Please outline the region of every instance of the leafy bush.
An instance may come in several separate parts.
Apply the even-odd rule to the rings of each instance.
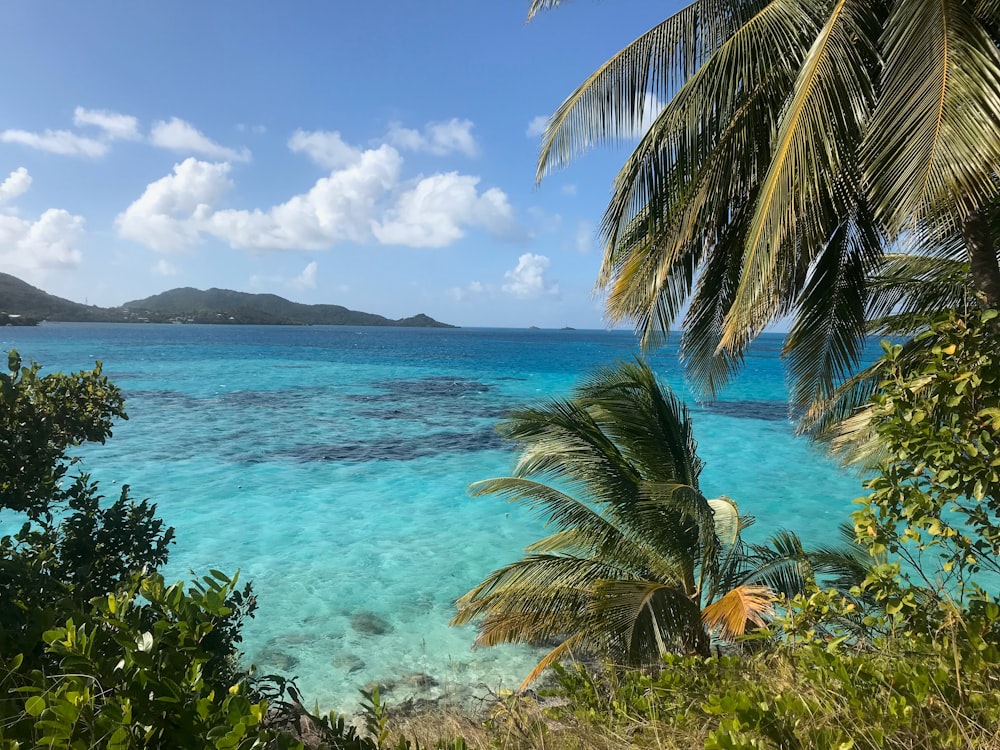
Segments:
[[[812,644],[752,656],[712,658],[668,656],[657,675],[632,671],[612,679],[611,673],[596,675],[580,665],[558,668],[559,693],[571,699],[569,707],[559,709],[588,724],[634,733],[634,745],[652,745],[657,735],[694,737],[712,750],[839,748],[957,748],[994,747],[1000,714],[1000,666],[996,653],[956,664],[953,641],[896,644],[879,651],[849,652]]]

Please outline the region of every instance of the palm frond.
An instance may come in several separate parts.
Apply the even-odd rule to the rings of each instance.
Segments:
[[[645,217],[671,229],[676,237],[689,238],[693,230],[691,219],[670,221],[687,202],[686,215],[702,215],[699,206],[746,193],[753,181],[753,170],[732,169],[733,164],[743,164],[744,160],[716,159],[730,149],[723,146],[728,142],[747,146],[759,141],[765,151],[771,130],[753,135],[757,121],[776,119],[783,98],[779,92],[788,89],[807,50],[810,33],[819,28],[820,18],[814,3],[791,0],[775,0],[765,3],[704,62],[670,99],[616,177],[614,192],[605,215],[602,232],[610,249],[622,246],[623,232],[650,208],[656,208]],[[727,168],[724,180],[709,179],[705,167],[714,162],[724,162]],[[644,235],[655,238],[654,226],[643,227]],[[677,245],[672,249],[660,248],[668,258],[676,253]],[[598,282],[608,277],[603,269]]]
[[[858,194],[856,156],[874,100],[871,72],[876,59],[875,42],[878,26],[871,3],[866,0],[837,0],[805,59],[793,89],[793,94],[781,119],[771,153],[771,162],[760,188],[755,213],[748,230],[743,271],[732,308],[728,311],[719,347],[739,351],[763,329],[798,290],[789,287],[787,276],[800,264],[802,253],[808,262],[812,248],[821,245],[848,207],[843,198]]]
[[[703,634],[698,607],[683,590],[653,581],[605,580],[596,584],[589,612],[607,638],[609,651],[624,662],[635,665],[652,663],[651,657],[657,657],[674,650],[695,651],[702,649]]]
[[[832,454],[839,458],[845,465],[854,465],[861,469],[874,466],[882,455],[882,448],[870,427],[870,411],[867,406],[879,385],[885,377],[885,362],[880,359],[847,379],[837,387],[828,399],[812,404],[799,421],[798,432],[828,445]],[[903,352],[899,361],[902,366],[919,351],[934,344],[930,338],[916,341],[911,338],[903,344]],[[903,322],[914,323],[912,316],[904,316]]]
[[[951,257],[946,248],[942,255],[921,255],[910,253],[887,254],[879,273],[871,282],[867,313],[872,322],[870,328],[873,333],[894,334],[898,331],[912,332],[925,326],[930,319],[946,309],[966,309],[972,302],[967,261]],[[914,322],[901,325],[901,316],[909,316]],[[964,245],[959,240],[951,246],[961,245],[960,252],[964,253]]]
[[[882,242],[867,211],[860,204],[848,220],[840,224],[826,243],[814,266],[809,280],[798,301],[799,312],[786,340],[783,353],[788,362],[791,402],[798,409],[807,408],[810,404],[829,398],[837,385],[849,376],[861,360],[867,333],[866,304],[868,280],[879,264],[882,248]]]
[[[737,235],[742,243],[744,226],[743,209],[755,192],[755,174],[766,169],[767,147],[771,134],[767,123],[777,116],[783,96],[781,88],[764,79],[746,93],[742,106],[728,118],[704,123],[695,135],[694,153],[656,145],[649,158],[643,153],[644,143],[657,144],[659,119],[616,179],[616,189],[601,226],[607,245],[598,284],[609,288],[606,313],[612,322],[632,319],[646,349],[662,342],[688,297],[703,258],[712,258],[721,245],[729,245]],[[742,246],[735,260],[742,264]]]
[[[702,621],[708,631],[715,632],[726,641],[734,641],[745,634],[749,624],[762,628],[774,613],[774,596],[770,589],[765,586],[755,585],[744,585],[732,589],[719,599],[702,609]]]
[[[568,556],[535,554],[527,556],[490,574],[484,581],[456,601],[458,611],[451,621],[450,625],[463,625],[483,616],[476,645],[482,646],[519,642],[536,643],[586,628],[586,620],[582,612],[591,598],[591,592],[597,581],[623,574],[614,566],[587,559]]]
[[[790,598],[804,591],[807,583],[813,580],[814,574],[808,555],[797,535],[790,531],[782,530],[777,532],[763,545],[753,545],[744,568],[740,573],[739,584],[762,584],[774,593]]]
[[[578,647],[585,643],[585,639],[584,634],[578,633],[567,638],[561,643],[554,648],[544,657],[539,662],[526,677],[522,682],[518,688],[518,692],[523,692],[527,689],[528,685],[540,676],[550,665],[568,655],[572,654],[573,649]]]
[[[809,551],[809,559],[817,575],[822,576],[824,585],[829,585],[846,594],[855,586],[860,586],[871,571],[874,564],[879,561],[873,558],[866,547],[861,546],[857,541],[853,525],[845,523],[838,526],[839,545],[822,545]]]
[[[898,232],[921,218],[937,219],[940,214],[951,226],[997,196],[996,172],[1000,163],[1000,53],[995,40],[976,16],[975,4],[964,0],[900,0],[894,3],[883,43],[885,64],[882,80],[882,94],[869,133],[864,155],[878,212],[892,229]]]
[[[590,76],[558,109],[551,119],[543,139],[537,173],[539,179],[553,169],[564,165],[599,142],[617,142],[634,137],[643,120],[656,114],[652,108],[669,99],[682,82],[694,72],[718,45],[743,24],[747,6],[753,8],[757,3],[747,0],[735,3],[724,0],[696,0],[639,37],[615,55]],[[536,7],[552,6],[551,0]]]
[[[693,437],[689,412],[686,407],[669,389],[662,386],[646,362],[637,358],[631,362],[620,362],[614,366],[600,369],[576,389],[576,397],[587,404],[595,421],[619,448],[625,460],[637,468],[645,481],[674,482],[698,488],[698,478],[703,464],[697,455],[697,444]]]

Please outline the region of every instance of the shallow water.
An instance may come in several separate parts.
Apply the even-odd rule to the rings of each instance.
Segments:
[[[85,467],[113,495],[112,483],[130,483],[135,497],[150,497],[178,536],[166,574],[172,579],[216,567],[253,581],[261,609],[246,629],[245,656],[263,671],[295,675],[306,698],[324,708],[354,709],[360,687],[372,681],[396,684],[389,699],[516,686],[538,658],[527,648],[472,650],[473,630],[447,627],[455,599],[497,567],[513,560],[542,532],[542,522],[496,499],[467,497],[467,483],[509,472],[514,456],[492,431],[497,418],[514,405],[567,393],[584,373],[633,353],[635,339],[629,332],[373,328],[48,324],[34,328],[0,328],[0,350],[15,348],[50,371],[90,368],[96,358],[126,394],[130,421],[120,423],[108,444],[84,449]],[[674,349],[665,349],[650,359],[657,372],[692,404],[695,432],[706,467],[701,481],[706,495],[728,494],[759,521],[749,532],[761,539],[781,525],[812,542],[829,539],[861,491],[859,479],[845,475],[808,443],[795,439],[786,411],[779,336],[766,334],[755,348],[740,379],[714,404],[698,406],[684,387]]]

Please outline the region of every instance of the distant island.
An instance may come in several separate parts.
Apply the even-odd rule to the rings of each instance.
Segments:
[[[128,302],[119,307],[106,308],[73,302],[47,293],[9,274],[0,273],[0,325],[33,325],[43,320],[66,322],[166,323],[213,324],[390,326],[436,328],[456,328],[423,314],[395,320],[371,313],[356,311],[338,305],[320,304],[308,305],[293,302],[273,294],[254,294],[222,289],[198,290],[190,287],[173,289],[144,299]]]

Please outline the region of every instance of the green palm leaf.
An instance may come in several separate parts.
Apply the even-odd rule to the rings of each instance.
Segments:
[[[701,612],[739,586],[747,587],[709,612],[707,623],[726,622],[730,636],[767,615],[772,589],[763,589],[803,558],[800,548],[749,553],[739,534],[751,523],[726,496],[707,501],[697,487],[701,467],[687,409],[655,376],[645,361],[638,360],[599,370],[576,388],[572,398],[516,411],[498,429],[523,447],[516,475],[477,482],[469,489],[474,495],[495,494],[522,505],[544,517],[554,532],[531,545],[522,559],[496,571],[457,601],[458,611],[451,624],[480,622],[476,645],[559,642],[528,677],[525,685],[552,661],[572,651],[600,654],[624,665],[654,664],[665,651],[708,653],[709,639]],[[736,611],[743,612],[744,621],[737,623]]]
[[[878,28],[877,18],[872,18],[875,5],[867,0],[837,0],[804,61],[771,150],[771,163],[763,180],[746,239],[747,251],[739,287],[727,317],[719,346],[731,350],[742,349],[778,313],[789,294],[789,274],[798,264],[798,254],[804,251],[808,262],[811,248],[820,246],[850,206],[844,204],[843,196],[856,194],[856,157],[875,98],[870,74],[875,60],[874,36]]]
[[[898,0],[886,25],[884,44],[885,69],[882,78],[883,90],[865,146],[865,157],[877,208],[889,227],[897,231],[912,225],[916,219],[942,217],[954,224],[992,200],[997,194],[996,174],[1000,161],[1000,58],[996,37],[990,35],[976,16],[973,4],[962,0]]]

